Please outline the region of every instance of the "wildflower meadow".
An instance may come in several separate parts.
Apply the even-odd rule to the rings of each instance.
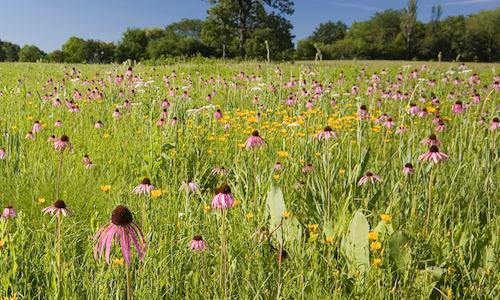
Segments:
[[[425,63],[386,62],[282,63],[222,61],[198,58],[186,62],[167,65],[125,64],[101,65],[27,64],[0,64],[0,207],[0,299],[478,299],[497,299],[500,294],[498,258],[500,154],[500,73],[495,64]]]

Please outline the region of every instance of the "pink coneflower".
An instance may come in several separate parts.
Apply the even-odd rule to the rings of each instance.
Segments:
[[[419,117],[423,118],[428,116],[429,114],[426,107],[424,107],[418,114]]]
[[[89,161],[86,166],[86,170],[90,169],[89,168],[97,166],[98,165],[94,164],[90,161]]]
[[[33,133],[35,133],[39,132],[42,127],[39,121],[37,120],[36,120],[33,125],[32,130]]]
[[[393,118],[388,118],[386,122],[384,122],[382,126],[384,126],[390,128],[394,126],[395,126],[395,122],[391,119]]]
[[[61,127],[62,126],[62,122],[59,120],[53,125],[56,127]]]
[[[62,104],[60,100],[58,99],[57,99],[53,101],[53,106],[61,106]]]
[[[231,126],[231,124],[227,123],[225,123],[224,126],[224,131],[226,132],[230,130]]]
[[[183,181],[179,189],[179,191],[185,190],[187,196],[190,192],[194,194],[199,190],[199,185],[195,183],[188,180],[184,181]]]
[[[400,126],[395,132],[395,134],[398,134],[407,132],[409,130],[404,126]]]
[[[220,209],[220,210],[224,210],[228,208],[233,207],[234,201],[233,197],[231,193],[231,188],[225,183],[224,183],[217,189],[216,189],[214,198],[213,198],[211,206],[213,210]]]
[[[49,142],[56,142],[59,140],[53,135],[46,141]]]
[[[360,108],[360,115],[364,118],[369,118],[370,116],[366,106],[365,105],[361,105]]]
[[[246,148],[247,149],[257,147],[265,143],[265,141],[261,136],[260,138],[259,134],[257,130],[255,130],[251,133],[253,134],[248,138],[244,144],[244,145]]]
[[[415,104],[410,104],[410,113],[412,117],[418,114],[421,110],[421,108]]]
[[[229,171],[224,168],[225,167],[219,167],[221,168],[216,168],[212,169],[211,174],[213,175],[218,174],[222,176],[225,175],[227,175]]]
[[[87,164],[91,163],[90,162],[90,160],[87,154],[85,154],[82,160],[82,163]]]
[[[447,126],[443,123],[445,122],[440,121],[437,126],[436,125],[435,131],[441,131],[447,129]]]
[[[174,126],[180,123],[180,119],[179,119],[176,117],[172,118],[170,121],[170,125],[173,126]]]
[[[119,109],[116,109],[115,112],[112,113],[112,117],[116,118],[120,118],[121,116],[120,111],[119,113]]]
[[[426,153],[420,156],[419,159],[420,161],[424,160],[433,161],[436,165],[440,160],[444,160],[449,157],[448,155],[443,153],[439,152],[438,146],[434,145],[430,147],[429,152]]]
[[[463,108],[462,103],[461,101],[457,101],[452,107],[452,112],[456,114],[459,114],[463,113]]]
[[[167,124],[167,122],[162,118],[157,122],[157,126],[163,126]]]
[[[499,118],[495,117],[492,121],[493,122],[489,123],[489,129],[492,130],[497,130],[500,126],[500,122]]]
[[[206,101],[212,101],[212,98],[210,94],[208,94],[206,98]]]
[[[2,215],[1,216],[0,220],[2,219],[15,218],[17,216],[17,212],[16,211],[12,206],[13,205],[7,205],[3,211]]]
[[[422,140],[421,142],[422,144],[426,144],[430,146],[435,145],[439,147],[441,146],[441,143],[437,138],[435,134],[431,134],[428,139]]]
[[[312,101],[308,101],[305,106],[305,107],[309,109],[313,109],[314,107],[314,105]]]
[[[220,110],[219,109],[214,113],[213,117],[216,119],[220,119],[222,118],[222,114]]]
[[[155,190],[155,188],[151,183],[149,179],[150,178],[144,178],[142,181],[142,183],[138,185],[133,189],[133,193],[139,194],[139,195],[143,194],[144,196],[148,196],[147,195],[150,191]]]
[[[370,180],[373,185],[375,180],[382,182],[382,180],[379,176],[374,174],[370,172],[368,172],[363,176],[362,176],[358,183],[360,187],[362,185],[369,180]]]
[[[101,121],[100,120],[96,122],[94,126],[95,129],[98,129],[103,127],[103,125]]]
[[[1,148],[0,151],[0,159],[2,159],[2,160],[6,158],[6,153],[5,148]]]
[[[102,253],[105,252],[106,263],[110,264],[109,256],[110,256],[110,249],[116,235],[116,244],[120,243],[123,257],[128,266],[131,262],[131,242],[133,241],[135,247],[138,253],[141,263],[143,260],[143,255],[145,251],[145,239],[143,233],[138,224],[133,221],[133,217],[129,209],[124,206],[120,205],[113,211],[110,222],[101,227],[94,237],[93,241],[98,240],[94,252],[94,257],[97,261],[99,253],[99,260],[102,256]]]
[[[126,72],[125,75],[126,76],[131,76],[133,72],[133,71],[132,67],[129,67]]]
[[[405,163],[405,166],[403,170],[403,174],[414,174],[415,172],[414,168],[413,170],[413,165],[411,163],[407,163],[406,165]]]
[[[123,107],[128,108],[131,106],[130,102],[127,100],[126,99],[123,105]]]
[[[55,142],[54,145],[55,150],[58,151],[63,152],[67,147],[70,151],[70,153],[73,153],[73,148],[70,142],[69,141],[69,137],[68,139],[67,135],[62,135],[61,139],[60,140]]]
[[[42,209],[42,212],[45,214],[50,213],[51,216],[55,214],[56,217],[58,217],[60,213],[65,217],[68,215],[74,216],[72,212],[67,208],[65,202],[62,200],[57,200],[53,206],[45,207],[47,208]]]
[[[190,243],[190,247],[191,251],[197,251],[201,253],[202,252],[206,250],[209,250],[209,246],[207,242],[203,240],[201,235],[195,235],[193,239]]]
[[[25,137],[25,139],[33,139],[34,141],[35,138],[31,131],[29,131]]]
[[[164,101],[163,99],[162,106],[162,107],[167,108],[171,105],[170,104],[169,101],[165,99]]]
[[[309,172],[313,172],[313,167],[311,163],[308,163],[302,170],[303,173]]]
[[[281,163],[279,162],[281,161],[277,161],[275,165],[274,166],[274,170],[277,171],[281,170],[283,168]]]
[[[163,110],[160,115],[161,118],[168,118],[168,113],[166,108],[164,109]]]
[[[322,140],[327,140],[331,138],[332,137],[336,139],[337,137],[336,132],[334,132],[330,126],[326,126],[323,131],[320,132],[314,135],[314,138],[316,138],[321,141]]]

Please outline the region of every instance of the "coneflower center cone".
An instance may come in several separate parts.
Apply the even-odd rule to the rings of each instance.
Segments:
[[[121,206],[116,207],[112,214],[111,220],[113,224],[120,226],[125,226],[129,224],[133,221],[133,217],[129,209],[124,206],[120,205]]]

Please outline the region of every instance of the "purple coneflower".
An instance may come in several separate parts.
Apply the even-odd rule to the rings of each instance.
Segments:
[[[360,115],[364,118],[369,118],[370,116],[366,106],[365,105],[361,105],[360,108]]]
[[[405,126],[401,126],[395,131],[395,135],[396,134],[404,133],[408,131],[406,127]]]
[[[248,138],[244,144],[244,145],[247,149],[257,147],[263,144],[266,141],[261,137],[259,136],[259,132],[256,130],[255,129],[252,133],[252,135]]]
[[[56,218],[57,217],[61,214],[65,217],[67,217],[68,214],[72,216],[74,216],[72,212],[67,208],[65,202],[62,200],[57,200],[53,206],[45,207],[47,208],[42,209],[42,212],[45,214],[50,213],[51,217],[55,213]]]
[[[35,139],[34,136],[30,130],[25,137],[25,139],[33,139],[34,140]]]
[[[162,118],[157,122],[157,126],[163,126],[167,124],[167,122]]]
[[[495,117],[492,121],[493,122],[489,123],[489,129],[492,130],[497,130],[500,126],[500,122],[499,118]]]
[[[443,123],[445,122],[440,121],[437,126],[436,125],[435,131],[439,131],[447,129],[447,126]]]
[[[431,134],[428,139],[421,141],[422,144],[428,144],[430,146],[435,145],[439,147],[441,146],[441,143],[437,138],[435,134]]]
[[[330,126],[326,126],[323,131],[320,132],[314,135],[314,138],[316,138],[321,141],[322,139],[327,140],[332,137],[335,138],[337,138],[336,132],[334,132]]]
[[[223,167],[217,168],[212,169],[211,173],[212,175],[217,174],[219,174],[223,176],[223,175],[227,175],[229,171],[227,170],[222,166]]]
[[[36,120],[33,125],[32,130],[33,133],[35,133],[39,132],[42,127],[39,121],[37,120]]]
[[[100,120],[96,122],[94,126],[95,129],[98,129],[103,127],[103,125],[101,121]]]
[[[220,110],[219,109],[214,113],[213,117],[216,119],[220,119],[222,118],[222,114]]]
[[[219,209],[222,210],[233,207],[234,201],[233,197],[231,193],[231,188],[225,183],[224,183],[217,189],[216,189],[214,198],[213,198],[211,206],[213,210]]]
[[[6,153],[5,148],[1,148],[0,151],[0,159],[2,159],[2,160],[6,158]]]
[[[59,120],[53,125],[56,127],[61,127],[62,126],[62,122]]]
[[[460,114],[463,113],[463,109],[462,102],[460,101],[456,101],[456,102],[452,107],[452,112],[456,114]]]
[[[283,168],[281,163],[279,161],[277,162],[276,163],[274,167],[274,170],[277,171],[282,169]]]
[[[183,181],[179,189],[179,191],[185,190],[187,196],[190,192],[194,194],[199,190],[199,185],[195,183],[188,180],[184,181]]]
[[[109,258],[110,254],[110,249],[116,235],[116,244],[120,243],[121,248],[124,259],[128,266],[131,262],[131,242],[133,241],[141,262],[143,261],[143,257],[145,250],[145,241],[143,233],[138,224],[133,221],[133,217],[129,209],[124,206],[120,205],[113,211],[110,222],[101,227],[94,237],[94,241],[98,240],[94,252],[94,257],[97,261],[99,253],[99,260],[101,257],[103,252],[105,252],[106,263],[110,264]]]
[[[191,251],[197,251],[201,253],[202,252],[206,250],[209,250],[209,246],[207,242],[203,240],[201,235],[195,235],[193,239],[192,241],[191,239],[190,245]]]
[[[116,109],[115,112],[112,113],[112,117],[116,118],[120,118],[121,116],[120,111],[119,113],[119,109]]]
[[[151,183],[149,178],[144,178],[142,181],[142,183],[138,185],[133,189],[133,193],[139,194],[139,195],[143,194],[146,197],[149,192],[150,194],[150,191],[155,190],[155,188]]]
[[[309,172],[313,172],[313,167],[311,163],[308,163],[302,170],[303,173]]]
[[[55,142],[54,145],[55,150],[58,151],[63,152],[67,147],[70,151],[70,153],[73,153],[73,149],[68,137],[66,136],[68,135],[62,135],[61,139],[60,140]]]
[[[49,142],[56,142],[59,140],[53,135],[46,141]]]
[[[358,181],[359,186],[363,185],[363,184],[369,180],[370,180],[372,184],[374,184],[374,180],[376,180],[380,182],[382,182],[382,179],[380,178],[381,177],[370,172],[368,172],[363,176],[362,176],[359,182]]]
[[[161,118],[168,118],[168,113],[166,108],[164,109],[163,110],[160,115]]]
[[[382,126],[384,126],[390,128],[396,125],[395,124],[395,123],[392,118],[388,118],[386,122],[384,122]]]
[[[0,220],[2,219],[15,218],[17,216],[17,212],[16,211],[12,206],[13,205],[7,205],[3,211],[2,215],[1,216]]]
[[[85,154],[82,160],[82,163],[86,164],[90,163],[90,160],[87,154]]]
[[[180,123],[180,119],[176,117],[172,118],[170,121],[170,125],[173,126],[174,126]]]
[[[403,170],[403,174],[414,174],[415,172],[414,168],[413,170],[413,165],[411,163],[407,163],[406,165],[405,163],[405,166]]]
[[[420,161],[424,160],[433,161],[436,165],[440,160],[444,160],[449,157],[447,154],[439,152],[438,146],[434,145],[430,147],[429,152],[426,153],[420,156],[419,159]]]

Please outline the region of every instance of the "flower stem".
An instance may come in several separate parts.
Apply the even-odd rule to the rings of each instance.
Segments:
[[[432,192],[432,185],[433,175],[434,165],[431,169],[430,177],[429,182],[429,188],[428,192],[429,196],[428,208],[426,224],[426,235],[428,235],[428,229],[430,218],[431,209],[432,199],[431,190]]]
[[[254,147],[254,185],[255,189],[254,194],[254,199],[255,213],[257,213],[257,196],[258,192],[257,181],[257,147]]]
[[[206,283],[206,275],[205,264],[202,252],[200,252],[201,261],[202,265],[203,275],[203,280],[205,292],[205,295],[208,299],[208,293]]]
[[[144,196],[142,211],[142,228],[145,229],[145,225],[146,211],[146,196]]]
[[[330,196],[331,182],[330,178],[331,174],[330,169],[330,158],[329,143],[329,139],[327,139],[327,183],[327,221],[330,221],[330,208],[331,204],[330,203],[331,201]]]
[[[225,298],[227,298],[227,276],[226,271],[227,273],[226,266],[226,251],[225,230],[225,212],[223,209],[221,215],[222,216],[221,235],[221,255],[220,276],[220,286],[222,289],[222,285],[224,281],[224,288]]]
[[[127,289],[127,300],[131,300],[132,296],[131,285],[130,271],[130,267],[128,263],[126,263],[126,271]]]
[[[57,183],[56,192],[56,201],[59,200],[59,195],[60,177],[62,167],[63,157],[63,151],[61,151],[60,156],[59,166],[58,171]]]
[[[58,285],[59,289],[61,287],[62,275],[62,242],[61,225],[62,221],[60,213],[56,219],[57,225],[57,236],[58,250],[57,254],[58,272]]]

